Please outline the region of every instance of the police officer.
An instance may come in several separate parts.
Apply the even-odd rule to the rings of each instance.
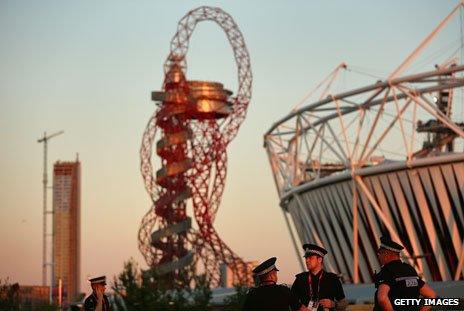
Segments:
[[[307,306],[310,311],[334,310],[345,310],[348,303],[345,296],[340,280],[336,274],[327,272],[323,268],[323,260],[327,252],[324,248],[314,244],[304,244],[303,247],[306,264],[308,271],[296,275],[296,278],[291,288],[292,293],[297,297],[303,305]]]
[[[247,294],[242,311],[268,310],[273,311],[288,311],[290,307],[291,310],[308,311],[292,294],[286,286],[277,284],[277,272],[278,270],[275,265],[276,257],[273,257],[258,265],[253,271],[254,276],[259,279],[259,286],[251,289]]]
[[[84,311],[109,311],[110,307],[108,299],[106,295],[104,294],[106,286],[106,276],[99,276],[101,277],[96,277],[89,280],[93,291],[92,294],[87,297],[84,302]]]
[[[376,289],[374,311],[411,310],[419,310],[419,306],[398,306],[394,305],[395,299],[402,298],[417,298],[421,295],[427,298],[435,298],[436,294],[418,275],[414,268],[400,260],[400,254],[404,247],[387,237],[380,237],[380,246],[377,252],[378,259],[382,269],[374,277]],[[429,308],[424,307],[420,310],[428,310]]]

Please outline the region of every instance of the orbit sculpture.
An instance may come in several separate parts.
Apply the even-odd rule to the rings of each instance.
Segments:
[[[220,265],[224,264],[231,269],[236,283],[251,283],[251,278],[246,263],[221,239],[214,227],[214,222],[224,188],[227,169],[227,146],[235,136],[246,115],[251,96],[252,76],[249,55],[242,34],[230,15],[219,8],[202,6],[189,12],[179,22],[176,33],[172,39],[170,52],[164,65],[165,75],[162,92],[152,92],[152,100],[157,101],[158,105],[148,123],[144,133],[140,152],[141,160],[141,171],[147,191],[153,204],[142,220],[138,235],[139,248],[151,270],[171,281],[173,286],[189,284],[191,276],[199,269],[207,274],[213,286],[218,285],[220,280]],[[221,83],[204,81],[189,81],[186,76],[187,72],[186,57],[191,36],[197,24],[203,21],[213,21],[223,29],[232,47],[238,71],[238,89],[235,97]],[[161,166],[154,175],[153,150],[153,142],[158,138],[155,149],[156,153],[161,158]],[[190,203],[198,229],[193,228],[191,219],[186,213]]]

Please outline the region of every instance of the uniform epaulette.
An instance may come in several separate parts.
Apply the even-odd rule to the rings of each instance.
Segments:
[[[330,272],[324,272],[325,275],[329,277],[337,278],[338,280],[339,276],[337,274]]]
[[[308,274],[310,272],[305,271],[307,272],[302,272],[298,274],[295,275],[295,277],[298,277],[296,278],[301,277],[302,277]]]

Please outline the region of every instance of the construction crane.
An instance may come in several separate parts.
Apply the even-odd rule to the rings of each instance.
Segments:
[[[51,271],[53,271],[53,256],[51,256],[50,262],[47,262],[47,235],[53,236],[53,228],[51,233],[47,234],[47,215],[53,213],[53,211],[47,211],[47,193],[48,185],[47,164],[48,142],[50,139],[55,137],[64,133],[64,131],[60,131],[49,135],[45,131],[42,137],[37,140],[38,143],[43,143],[43,176],[42,180],[43,188],[43,238],[42,261],[42,285],[46,287],[47,275],[47,266],[51,266]],[[52,303],[52,297],[53,279],[51,275],[50,280],[50,303]]]

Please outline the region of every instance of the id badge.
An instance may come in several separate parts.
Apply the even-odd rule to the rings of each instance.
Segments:
[[[309,307],[307,308],[311,311],[317,311],[319,303],[317,302],[319,301],[316,301],[312,302],[312,303],[311,307]]]
[[[312,310],[313,303],[314,302],[310,300],[307,306],[308,309],[311,310]]]

